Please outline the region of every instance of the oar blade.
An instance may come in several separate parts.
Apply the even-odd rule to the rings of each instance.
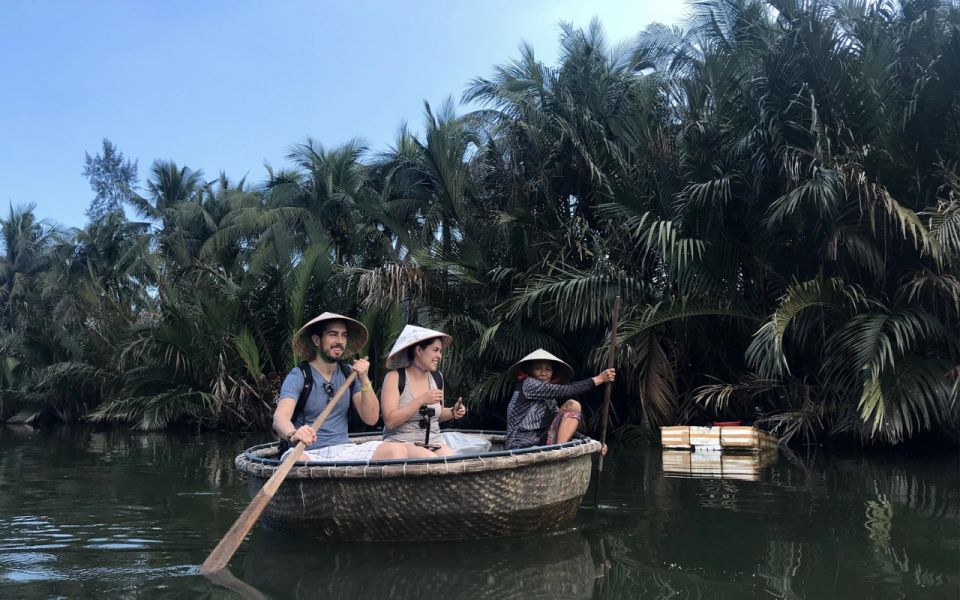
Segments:
[[[251,502],[200,567],[200,574],[210,574],[224,569],[272,498],[272,494],[268,493],[262,488]]]

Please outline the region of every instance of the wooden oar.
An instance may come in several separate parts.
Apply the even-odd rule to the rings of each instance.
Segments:
[[[612,318],[609,348],[608,355],[607,368],[613,368],[615,363],[615,355],[616,337],[618,328],[621,300],[619,294],[615,299]],[[608,382],[605,389],[602,416],[603,428],[602,426],[601,444],[605,444],[606,438],[609,413],[612,392],[613,382]],[[598,459],[597,477],[594,498],[594,506],[598,506],[598,502],[602,478],[604,461],[604,456],[602,452]]]
[[[200,574],[207,574],[222,570],[226,566],[277,490],[294,464],[300,457],[306,445],[303,441],[299,441],[277,470],[263,486],[226,534],[200,567]],[[352,371],[311,426],[314,430],[318,430],[334,407],[356,378],[356,372]]]

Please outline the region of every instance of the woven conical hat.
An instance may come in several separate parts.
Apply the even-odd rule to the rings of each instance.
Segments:
[[[569,382],[572,378],[574,373],[572,367],[562,360],[550,353],[542,349],[538,349],[524,357],[511,367],[508,372],[511,378],[515,378],[519,371],[524,370],[524,366],[537,361],[550,361],[554,363],[554,379],[560,383],[564,383]]]
[[[413,325],[406,325],[391,349],[385,364],[388,369],[397,369],[405,367],[409,365],[409,360],[406,354],[406,350],[410,347],[420,342],[431,339],[440,338],[443,349],[451,344],[453,340],[451,336],[441,332]]]
[[[325,312],[308,322],[299,329],[293,340],[293,348],[300,360],[307,361],[312,360],[316,355],[310,337],[315,326],[325,321],[340,320],[346,324],[348,336],[348,340],[343,356],[347,357],[354,354],[366,345],[369,336],[366,327],[358,321],[337,313]]]

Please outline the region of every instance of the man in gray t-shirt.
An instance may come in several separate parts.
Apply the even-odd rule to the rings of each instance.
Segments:
[[[326,312],[310,321],[299,330],[293,341],[294,350],[301,360],[309,363],[314,383],[301,413],[294,415],[298,399],[304,385],[304,378],[300,368],[295,368],[285,377],[273,419],[274,430],[293,445],[301,441],[306,444],[305,460],[334,461],[359,461],[408,458],[408,452],[403,444],[377,441],[360,444],[351,443],[348,436],[347,411],[351,404],[366,425],[374,425],[379,421],[380,411],[379,401],[369,378],[369,362],[364,358],[353,361],[352,368],[358,375],[345,395],[350,398],[350,402],[338,402],[317,432],[311,425],[345,381],[346,376],[340,362],[363,347],[368,337],[367,329],[359,322],[342,315]]]
[[[301,412],[293,417],[292,424],[297,428],[312,424],[325,407],[337,389],[343,385],[346,379],[343,368],[335,368],[331,377],[324,376],[313,365],[309,365],[314,383]],[[312,450],[332,445],[349,443],[347,418],[350,402],[341,402],[336,405],[316,432],[315,441],[307,446],[305,450]],[[303,373],[299,367],[295,367],[287,375],[281,387],[280,398],[299,398],[304,382]],[[361,382],[355,379],[345,397],[351,398],[360,393],[362,399]]]

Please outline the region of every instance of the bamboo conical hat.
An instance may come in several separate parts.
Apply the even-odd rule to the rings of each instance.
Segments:
[[[325,321],[338,320],[343,321],[347,328],[348,341],[343,356],[347,357],[354,354],[366,345],[369,335],[365,326],[358,321],[337,313],[325,312],[308,322],[299,329],[293,340],[293,348],[300,360],[307,361],[311,360],[315,357],[316,352],[310,339],[315,326]]]
[[[569,382],[573,377],[574,372],[571,366],[564,361],[543,349],[537,349],[524,357],[517,362],[509,369],[508,373],[513,379],[517,374],[527,364],[538,361],[550,361],[554,363],[554,379],[561,383]]]
[[[405,351],[410,347],[425,340],[440,338],[442,347],[445,348],[451,344],[453,340],[450,335],[437,331],[409,324],[404,327],[389,353],[387,358],[385,364],[388,369],[398,369],[408,366],[410,362]]]

